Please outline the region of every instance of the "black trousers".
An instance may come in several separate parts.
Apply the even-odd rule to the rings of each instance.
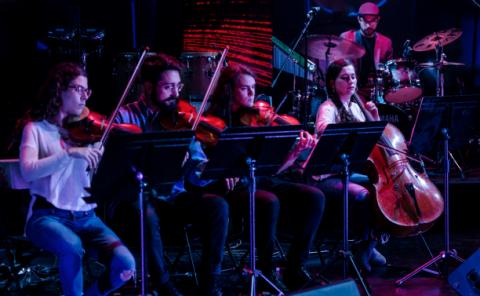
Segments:
[[[259,178],[257,182],[257,191],[255,196],[256,216],[256,240],[259,260],[258,267],[266,271],[272,267],[272,261],[273,246],[279,220],[287,222],[293,236],[287,258],[287,265],[292,268],[300,267],[306,260],[311,246],[323,215],[325,201],[324,194],[316,187],[300,183],[289,182],[275,177],[273,178]],[[249,194],[248,189],[242,188],[227,194],[227,199],[230,205],[230,210],[233,217],[243,216],[248,223],[249,207]]]

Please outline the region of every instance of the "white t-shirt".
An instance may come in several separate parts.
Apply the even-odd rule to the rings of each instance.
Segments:
[[[85,188],[90,187],[90,178],[87,171],[87,160],[70,157],[67,152],[68,144],[64,142],[60,135],[58,127],[44,120],[42,121],[28,123],[23,130],[22,141],[20,149],[20,168],[22,176],[29,184],[30,192],[33,197],[35,194],[45,197],[51,204],[60,209],[76,211],[89,211],[97,206],[93,203],[87,204],[83,198],[89,196]],[[24,149],[33,149],[37,151],[37,157],[33,157],[29,158],[23,153]],[[32,203],[35,201],[34,197]]]

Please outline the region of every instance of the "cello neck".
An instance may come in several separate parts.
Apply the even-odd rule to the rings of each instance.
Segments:
[[[361,99],[357,94],[353,94],[352,98],[353,102],[357,103],[365,117],[367,122],[368,121],[370,122],[375,121],[375,120],[371,114],[366,108]]]

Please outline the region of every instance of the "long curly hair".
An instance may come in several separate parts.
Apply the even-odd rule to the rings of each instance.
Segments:
[[[83,76],[87,77],[87,72],[78,64],[69,62],[65,62],[56,65],[51,69],[47,78],[37,94],[36,98],[32,101],[31,108],[26,112],[24,116],[17,120],[11,143],[9,144],[8,151],[12,151],[17,148],[20,141],[22,131],[24,127],[28,122],[46,120],[57,125],[55,121],[56,116],[59,114],[62,103],[61,92],[67,89],[70,83],[79,76]]]
[[[60,111],[62,104],[61,92],[67,89],[70,83],[79,76],[83,76],[88,77],[86,72],[79,64],[68,62],[57,64],[52,70],[51,70],[47,79],[40,89],[36,99],[33,103],[31,109],[27,112],[30,120],[35,121],[44,120],[53,121]]]

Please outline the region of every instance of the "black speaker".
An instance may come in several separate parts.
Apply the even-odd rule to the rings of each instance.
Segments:
[[[337,282],[333,284],[319,287],[316,287],[288,294],[288,295],[305,296],[360,296],[360,293],[354,280],[350,279],[349,280],[345,280]]]
[[[480,295],[480,248],[448,276],[448,280],[449,284],[462,296],[473,295]]]

